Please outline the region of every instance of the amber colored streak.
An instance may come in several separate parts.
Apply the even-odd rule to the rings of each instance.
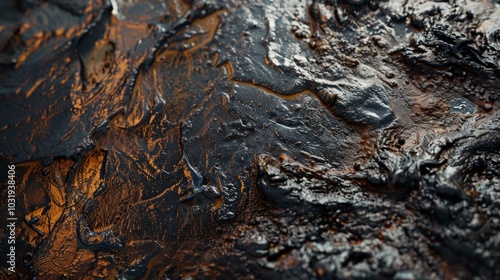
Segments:
[[[225,11],[218,11],[206,17],[197,19],[191,24],[192,28],[199,28],[207,31],[207,33],[199,34],[192,37],[187,40],[171,44],[166,50],[161,53],[157,55],[156,61],[161,60],[161,58],[166,56],[170,54],[174,54],[179,52],[175,48],[182,44],[190,44],[194,45],[193,47],[180,52],[187,54],[193,53],[210,43],[214,38],[220,23],[219,15]]]
[[[27,48],[24,52],[20,54],[17,60],[17,62],[15,66],[16,68],[23,64],[25,60],[29,57],[29,55],[38,49],[42,43],[46,41],[47,39],[51,37],[51,34],[49,33],[38,32],[35,36],[26,43]]]
[[[128,121],[126,122],[132,125],[132,126],[137,124],[138,123],[142,120],[142,114],[137,112],[137,111],[143,109],[139,107],[144,102],[139,102],[139,98],[143,97],[142,96],[141,92],[140,81],[142,81],[143,77],[143,71],[141,70],[140,69],[135,78],[135,81],[133,86],[129,104],[128,105],[126,109],[126,114],[127,118],[131,116],[136,118],[138,118],[133,121]],[[139,104],[139,106],[135,106],[133,105],[135,104]]]
[[[59,30],[53,33],[51,32],[47,32],[45,33],[41,31],[39,32],[31,39],[26,43],[26,50],[19,55],[15,68],[19,67],[25,62],[27,58],[39,48],[42,43],[46,41],[50,38],[54,36],[62,35],[64,34],[66,38],[70,39],[72,37],[81,35],[85,30],[86,27],[91,23],[94,18],[94,15],[89,15],[81,25],[69,29],[65,34]],[[33,27],[28,24],[24,24],[20,29],[19,34],[21,35],[26,32]]]
[[[16,163],[16,168],[21,168],[26,169],[25,173],[22,177],[22,182],[18,188],[16,193],[20,194],[24,192],[26,187],[30,186],[29,182],[31,173],[40,172],[38,171],[42,169],[42,166],[41,161],[28,161],[30,162],[25,162],[17,164]]]
[[[39,79],[41,80],[37,80],[34,84],[26,93],[26,98],[29,98],[38,87],[42,84],[43,80]]]
[[[234,69],[230,61],[228,61],[222,65],[227,69],[229,77],[231,81],[236,83],[248,85],[262,90],[268,93],[289,101],[291,101],[299,97],[304,95],[308,95],[314,97],[327,109],[333,114],[335,115],[331,109],[329,105],[325,104],[314,92],[308,89],[294,93],[290,94],[282,94],[275,92],[271,90],[266,87],[252,83],[240,81],[233,79],[234,73]],[[338,120],[342,122],[347,126],[352,127],[361,132],[361,139],[362,145],[364,149],[363,153],[357,153],[353,156],[352,154],[348,155],[350,158],[354,159],[354,156],[363,155],[363,160],[368,161],[374,154],[374,150],[373,148],[376,143],[375,135],[371,135],[372,127],[364,125],[350,123],[345,120],[341,118],[337,117]],[[346,150],[350,150],[352,148],[349,146],[345,146]],[[217,63],[218,56],[216,56],[215,61],[215,65],[217,65],[216,61]],[[350,167],[345,170],[351,170]]]
[[[109,79],[113,83],[106,83],[103,89],[112,92],[120,89],[125,82],[129,81],[127,73],[133,69],[138,69],[134,79],[130,98],[127,106],[124,120],[117,121],[116,124],[121,127],[125,127],[134,126],[142,120],[143,117],[142,110],[145,109],[139,105],[143,105],[145,100],[139,100],[144,97],[140,92],[140,86],[144,75],[143,71],[139,66],[144,60],[148,53],[138,53],[134,52],[138,42],[150,36],[152,29],[149,25],[141,23],[133,23],[119,20],[112,16],[109,31],[104,39],[114,43],[114,59],[113,63],[115,66],[113,73],[114,77]],[[139,106],[132,106],[137,103]],[[127,33],[127,37],[122,35]],[[133,58],[132,54],[136,55]]]
[[[111,62],[113,70],[112,72],[113,78],[107,79],[113,83],[105,82],[104,90],[111,92],[121,87],[119,85],[124,82],[124,78],[132,66],[133,69],[140,63],[146,54],[139,54],[135,61],[130,61],[128,53],[136,47],[138,41],[147,36],[151,31],[149,27],[145,24],[138,24],[121,21],[112,18],[111,23],[103,39],[97,42],[93,52],[91,53],[90,57],[86,58],[91,69],[87,69],[89,74],[96,73],[101,76],[101,80],[105,79],[106,74],[99,73],[103,67],[105,62]],[[129,34],[125,37],[120,34]],[[114,48],[110,44],[112,41]]]
[[[281,94],[273,91],[263,86],[252,83],[240,81],[233,79],[234,73],[234,69],[231,63],[232,62],[227,62],[222,65],[222,66],[226,67],[227,70],[229,74],[229,77],[231,81],[236,83],[248,85],[262,90],[268,93],[279,97],[286,100],[291,101],[303,95],[309,95],[315,97],[317,96],[312,91],[308,89],[294,93],[290,94],[291,95],[285,94]],[[326,108],[328,108],[322,101],[318,99]]]
[[[100,40],[95,43],[94,50],[86,56],[82,57],[82,59],[84,62],[85,69],[88,74],[87,79],[94,78],[99,81],[103,79],[101,76],[104,76],[103,72],[101,72],[104,65],[108,60],[110,58],[109,53],[113,51],[113,46],[106,40]]]
[[[68,182],[67,186],[71,185],[73,188],[68,190],[67,197],[68,195],[68,202],[78,204],[85,200],[85,199],[90,198],[97,189],[101,180],[99,175],[103,161],[104,156],[102,152],[98,151],[97,152],[93,152],[86,156],[82,164],[78,168],[78,170],[75,170],[75,176],[70,183]]]
[[[110,30],[105,39],[109,40],[114,42],[117,50],[126,53],[136,48],[138,41],[141,39],[147,38],[152,31],[152,27],[149,25],[144,23],[140,23],[130,22],[119,20],[111,16],[111,21]],[[141,57],[145,56],[147,54],[136,54],[137,56],[136,61],[142,61]]]

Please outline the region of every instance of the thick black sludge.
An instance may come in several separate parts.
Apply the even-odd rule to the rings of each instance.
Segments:
[[[213,1],[203,0],[21,1],[2,2],[0,21],[0,166],[16,165],[17,262],[15,275],[7,270],[5,253],[0,256],[2,279],[459,279],[495,279],[500,277],[500,121],[499,109],[500,77],[500,3],[496,1],[340,1],[283,0]],[[3,186],[1,219],[6,221],[7,190]],[[1,253],[10,249],[2,237]]]

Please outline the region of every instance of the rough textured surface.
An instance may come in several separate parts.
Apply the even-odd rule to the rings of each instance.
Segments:
[[[17,233],[18,272],[12,276],[3,266],[0,277],[11,279],[338,279],[499,279],[500,275],[500,2],[496,1],[249,0],[245,1],[174,0],[163,1],[18,0],[1,2],[0,31],[0,166],[15,163],[18,171],[17,212],[19,221]],[[2,239],[1,252],[8,250]]]

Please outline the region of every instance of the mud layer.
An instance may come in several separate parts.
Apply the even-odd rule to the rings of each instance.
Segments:
[[[495,279],[500,278],[500,3],[496,1],[249,0],[245,1],[221,0],[101,0],[11,0],[0,3],[0,170],[7,170],[7,164],[16,164],[17,272],[8,272],[6,254],[0,255],[0,279]],[[6,221],[7,173],[2,171],[1,219]],[[1,253],[10,249],[2,236]]]

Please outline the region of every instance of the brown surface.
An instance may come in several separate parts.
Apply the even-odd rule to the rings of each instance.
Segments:
[[[2,7],[5,20],[0,24],[0,143],[1,167],[14,162],[17,167],[17,237],[18,271],[14,276],[2,268],[0,277],[26,279],[172,279],[183,278],[206,279],[335,279],[440,279],[469,278],[492,279],[499,277],[500,215],[500,132],[498,106],[500,82],[500,6],[496,2],[364,1],[180,1],[52,1],[10,1]]]

